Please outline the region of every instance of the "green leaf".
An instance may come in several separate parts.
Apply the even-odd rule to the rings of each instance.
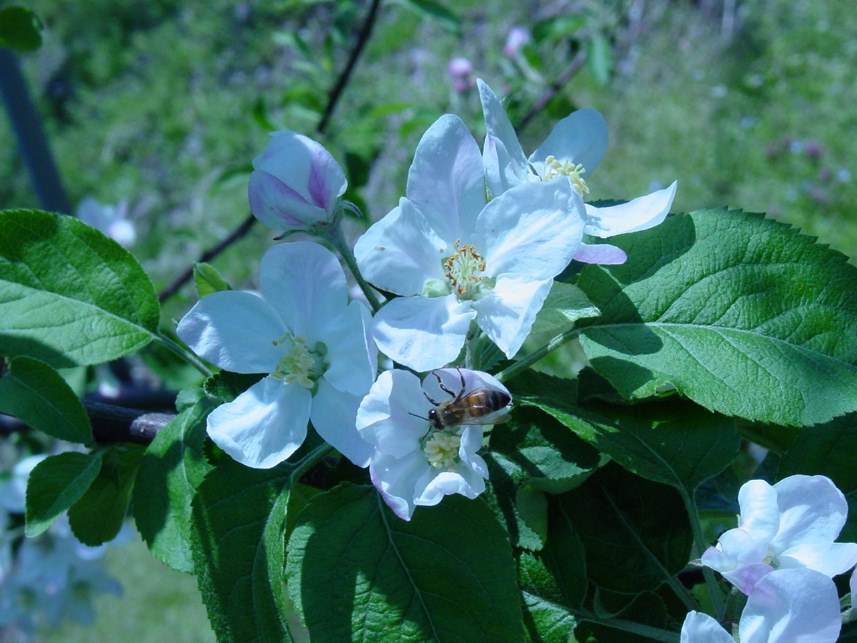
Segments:
[[[231,286],[214,266],[205,262],[196,262],[193,267],[194,282],[199,298],[203,297],[214,292],[230,290]]]
[[[146,450],[141,463],[133,493],[133,512],[138,530],[154,556],[173,569],[184,572],[192,572],[193,564],[190,543],[192,501],[195,491],[211,467],[204,458],[203,447],[206,436],[206,417],[215,405],[206,398],[201,398],[195,405],[185,410],[160,430]]]
[[[0,47],[22,51],[37,50],[42,44],[42,35],[43,25],[37,15],[28,8],[15,6],[0,9]]]
[[[418,508],[410,523],[393,516],[374,488],[343,484],[312,499],[302,512],[288,542],[286,575],[292,600],[299,607],[314,643],[353,642],[483,643],[520,641],[523,637],[520,599],[509,542],[489,508],[482,502],[449,495],[438,506]]]
[[[609,39],[603,34],[595,34],[586,44],[586,51],[587,55],[586,59],[587,67],[589,71],[600,85],[605,86],[610,82],[613,66],[613,56],[612,47]]]
[[[857,460],[857,414],[849,414],[825,424],[803,429],[781,459],[777,476],[779,480],[793,474],[826,475],[844,493],[857,492],[857,469],[854,465]]]
[[[597,317],[601,312],[591,303],[583,292],[575,285],[554,281],[550,291],[543,306],[537,315],[530,334],[528,341],[548,339],[552,336],[558,334],[571,328],[578,319]]]
[[[741,436],[733,420],[707,411],[691,403],[675,399],[638,405],[628,408],[590,404],[585,407],[578,406],[569,401],[570,382],[539,374],[521,382],[529,388],[518,390],[515,400],[523,406],[534,406],[551,416],[599,451],[608,455],[628,470],[647,479],[689,491],[689,496],[705,480],[717,474],[731,464],[739,451]]]
[[[47,457],[32,470],[28,479],[26,494],[26,525],[25,532],[28,537],[35,537],[47,530],[57,517],[81,498],[96,478],[102,466],[102,452],[90,453],[69,452]]]
[[[144,449],[138,445],[118,445],[105,450],[100,471],[82,497],[70,508],[68,513],[70,525],[75,536],[83,543],[90,546],[97,546],[112,540],[118,533],[126,517],[136,474]]]
[[[111,360],[142,348],[154,338],[159,320],[159,306],[156,294],[148,277],[132,254],[100,232],[68,216],[33,210],[8,210],[0,212],[0,301],[4,313],[0,317],[0,351],[8,356],[29,355],[40,359],[55,367],[95,364]]]
[[[191,532],[194,569],[213,628],[220,642],[273,643],[291,640],[285,625],[285,607],[287,603],[282,575],[284,556],[283,526],[289,496],[288,483],[294,466],[285,464],[269,470],[250,469],[227,459],[222,465],[210,471],[198,488],[192,505],[193,527]]]
[[[656,228],[611,239],[628,253],[629,261],[623,266],[586,266],[577,283],[603,314],[581,332],[581,340],[594,368],[628,398],[646,397],[671,386],[700,405],[723,414],[781,425],[815,425],[857,409],[857,303],[857,268],[846,263],[846,258],[786,226],[756,215],[723,211],[704,211],[672,217]]]
[[[450,32],[457,35],[461,32],[461,22],[456,14],[441,3],[435,0],[398,0],[398,3],[411,9],[421,16],[435,22]]]
[[[7,371],[0,376],[0,412],[16,417],[30,426],[60,440],[88,444],[93,442],[92,431],[87,413],[77,396],[61,376],[52,368],[43,362],[27,357],[11,359]]]
[[[634,476],[618,466],[608,465],[597,472],[580,487],[560,497],[559,511],[570,522],[585,548],[587,577],[598,586],[612,591],[632,594],[654,589],[671,578],[686,565],[690,557],[692,536],[684,505],[678,493],[670,487]]]

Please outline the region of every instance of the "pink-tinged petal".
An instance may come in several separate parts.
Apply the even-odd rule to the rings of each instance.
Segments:
[[[492,291],[475,302],[473,306],[477,313],[476,323],[502,351],[509,358],[513,357],[518,351],[531,330],[537,314],[541,309],[553,283],[552,279],[536,281],[511,277],[499,277]]]
[[[615,206],[599,207],[586,203],[586,222],[585,233],[596,237],[603,238],[645,230],[660,224],[666,218],[672,205],[678,182],[673,182],[669,187]]]
[[[772,572],[759,581],[748,599],[739,623],[739,636],[741,643],[834,643],[838,639],[841,627],[841,620],[837,590],[832,580],[817,572],[805,569],[785,569]]]
[[[490,202],[477,220],[473,243],[487,262],[486,273],[493,277],[508,274],[525,275],[534,281],[553,278],[568,265],[581,243],[583,232],[583,203],[566,178],[547,182],[529,183],[510,189]]]
[[[459,302],[454,295],[433,298],[411,297],[394,299],[383,307],[374,317],[373,337],[380,351],[396,362],[418,371],[426,371],[444,366],[454,360],[462,349],[471,321],[476,315],[469,302]]]
[[[329,214],[326,210],[310,202],[302,195],[276,177],[262,170],[256,170],[251,173],[249,180],[248,195],[251,211],[259,221],[275,230],[292,230],[308,228],[328,220]]]
[[[180,321],[177,328],[177,334],[196,354],[223,369],[238,373],[271,373],[283,353],[272,345],[272,341],[282,336],[287,329],[281,317],[264,299],[253,293],[241,291],[224,291],[210,294],[198,302]]]
[[[312,398],[311,393],[306,389],[294,384],[286,384],[272,377],[265,377],[231,402],[220,406],[208,416],[207,431],[212,440],[238,462],[252,468],[268,469],[286,460],[300,447],[306,436]]]
[[[407,371],[396,369],[382,372],[360,404],[356,416],[356,427],[361,436],[374,448],[377,455],[400,458],[417,451],[425,462],[419,441],[429,430],[430,426],[426,415],[431,405],[424,395],[417,376]]]
[[[306,201],[330,213],[336,200],[343,195],[347,187],[347,182],[343,170],[333,157],[322,145],[303,135],[290,131],[273,132],[270,141],[262,153],[253,160],[254,169],[264,171],[280,180]]]
[[[851,597],[851,604],[852,608],[857,607],[857,568],[856,566],[852,573],[849,581],[849,585]]]
[[[309,342],[323,341],[329,350],[325,358],[329,365],[324,374],[324,379],[337,389],[362,397],[369,389],[377,374],[377,349],[370,335],[371,319],[369,312],[361,302],[353,301],[340,313],[320,322],[316,331],[308,336]]]
[[[848,506],[843,494],[828,477],[820,476],[793,475],[780,481],[773,486],[776,491],[778,507],[780,513],[779,530],[771,545],[772,551],[776,553],[802,543],[832,542],[837,538],[846,521]]]
[[[270,248],[262,258],[260,270],[260,286],[266,300],[277,310],[289,329],[296,335],[304,338],[313,337],[319,321],[344,312],[347,302],[347,285],[342,267],[334,254],[319,244],[308,241],[298,241],[279,244]]]
[[[760,562],[755,562],[728,572],[723,572],[723,577],[727,579],[734,587],[746,595],[750,594],[758,582],[765,576],[775,570],[772,566],[766,563]]]
[[[680,636],[680,643],[735,643],[734,639],[715,619],[708,615],[697,611],[691,611],[687,615],[683,623]]]
[[[425,474],[432,467],[428,463],[424,454],[421,450],[410,452],[400,459],[392,456],[375,456],[370,464],[370,478],[373,484],[378,490],[385,502],[398,517],[404,520],[410,520],[415,509],[414,496],[414,485],[416,480]]]
[[[356,427],[356,417],[361,398],[357,396],[337,390],[324,380],[321,380],[312,405],[310,420],[320,436],[357,466],[367,467],[373,450],[369,443],[362,438]]]
[[[608,244],[593,244],[581,243],[573,258],[576,261],[589,264],[610,265],[620,265],[625,263],[627,259],[627,255],[621,248]]]
[[[475,218],[486,204],[484,169],[479,147],[463,122],[456,116],[448,114],[442,116],[427,130],[418,144],[408,177],[406,195],[425,216],[430,225],[442,238],[453,241],[472,229]]]
[[[402,197],[398,206],[369,228],[357,241],[354,247],[354,254],[363,277],[382,290],[405,296],[420,294],[427,280],[444,279],[442,260],[450,254],[450,248],[458,237],[444,239],[439,236],[419,209],[408,199]]]
[[[516,133],[502,105],[495,94],[483,80],[477,78],[477,84],[480,96],[486,128],[486,145],[489,137],[494,139],[503,146],[503,154],[500,160],[507,167],[501,167],[500,175],[523,177],[530,172],[528,161],[519,141]],[[491,192],[496,196],[501,192]]]
[[[727,531],[720,535],[716,547],[709,547],[703,554],[701,558],[702,564],[722,573],[728,572],[753,563],[762,561],[768,553],[766,538],[756,539],[753,533],[743,527],[739,527]]]
[[[756,542],[765,544],[770,543],[776,534],[780,523],[780,511],[777,504],[777,492],[773,487],[763,480],[751,480],[740,487],[738,498],[740,509],[740,526],[753,536]]]
[[[831,577],[844,573],[857,564],[857,543],[816,542],[799,544],[785,550],[777,555],[776,560],[779,567],[788,568],[805,567],[819,572]]]
[[[608,143],[607,125],[601,114],[595,109],[587,108],[574,112],[557,123],[546,139],[533,153],[529,159],[531,163],[542,163],[550,154],[560,161],[569,161],[575,164],[582,164],[586,171],[583,179],[589,179],[605,155]]]

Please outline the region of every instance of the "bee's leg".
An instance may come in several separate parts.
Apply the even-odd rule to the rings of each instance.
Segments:
[[[432,375],[434,375],[438,381],[440,389],[452,397],[454,402],[459,401],[463,395],[465,387],[465,380],[460,368],[457,368],[461,382],[461,388],[458,393],[454,392],[445,385],[440,377],[435,370],[431,371]],[[436,405],[439,404],[430,398],[428,399]]]

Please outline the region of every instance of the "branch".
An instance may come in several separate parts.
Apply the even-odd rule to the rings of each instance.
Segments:
[[[323,133],[327,127],[333,112],[351,76],[360,55],[364,49],[376,22],[381,0],[373,0],[366,18],[361,28],[346,65],[329,93],[327,103],[321,118],[316,126],[316,132]],[[247,234],[257,221],[251,213],[244,221],[223,240],[202,254],[196,262],[209,261],[221,253],[233,243]],[[193,277],[193,266],[191,266],[159,293],[159,300],[162,302],[173,295],[186,283]]]
[[[572,59],[567,68],[548,87],[534,102],[530,109],[521,119],[516,129],[521,130],[525,128],[536,115],[545,108],[547,104],[551,101],[562,88],[582,67],[585,60],[585,53],[581,49]]]
[[[145,411],[121,407],[88,400],[84,400],[84,405],[90,418],[94,436],[97,442],[104,444],[115,443],[132,443],[148,445],[162,428],[176,416],[172,414]]]

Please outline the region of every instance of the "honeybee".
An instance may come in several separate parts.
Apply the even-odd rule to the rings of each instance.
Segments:
[[[447,387],[436,372],[432,371],[442,391],[450,395],[451,399],[439,402],[424,393],[426,397],[436,408],[429,410],[427,419],[435,430],[441,430],[447,427],[462,425],[471,425],[494,424],[508,412],[512,397],[506,392],[497,388],[482,387],[466,392],[465,379],[461,369],[457,369],[460,377],[461,389],[456,393]]]

